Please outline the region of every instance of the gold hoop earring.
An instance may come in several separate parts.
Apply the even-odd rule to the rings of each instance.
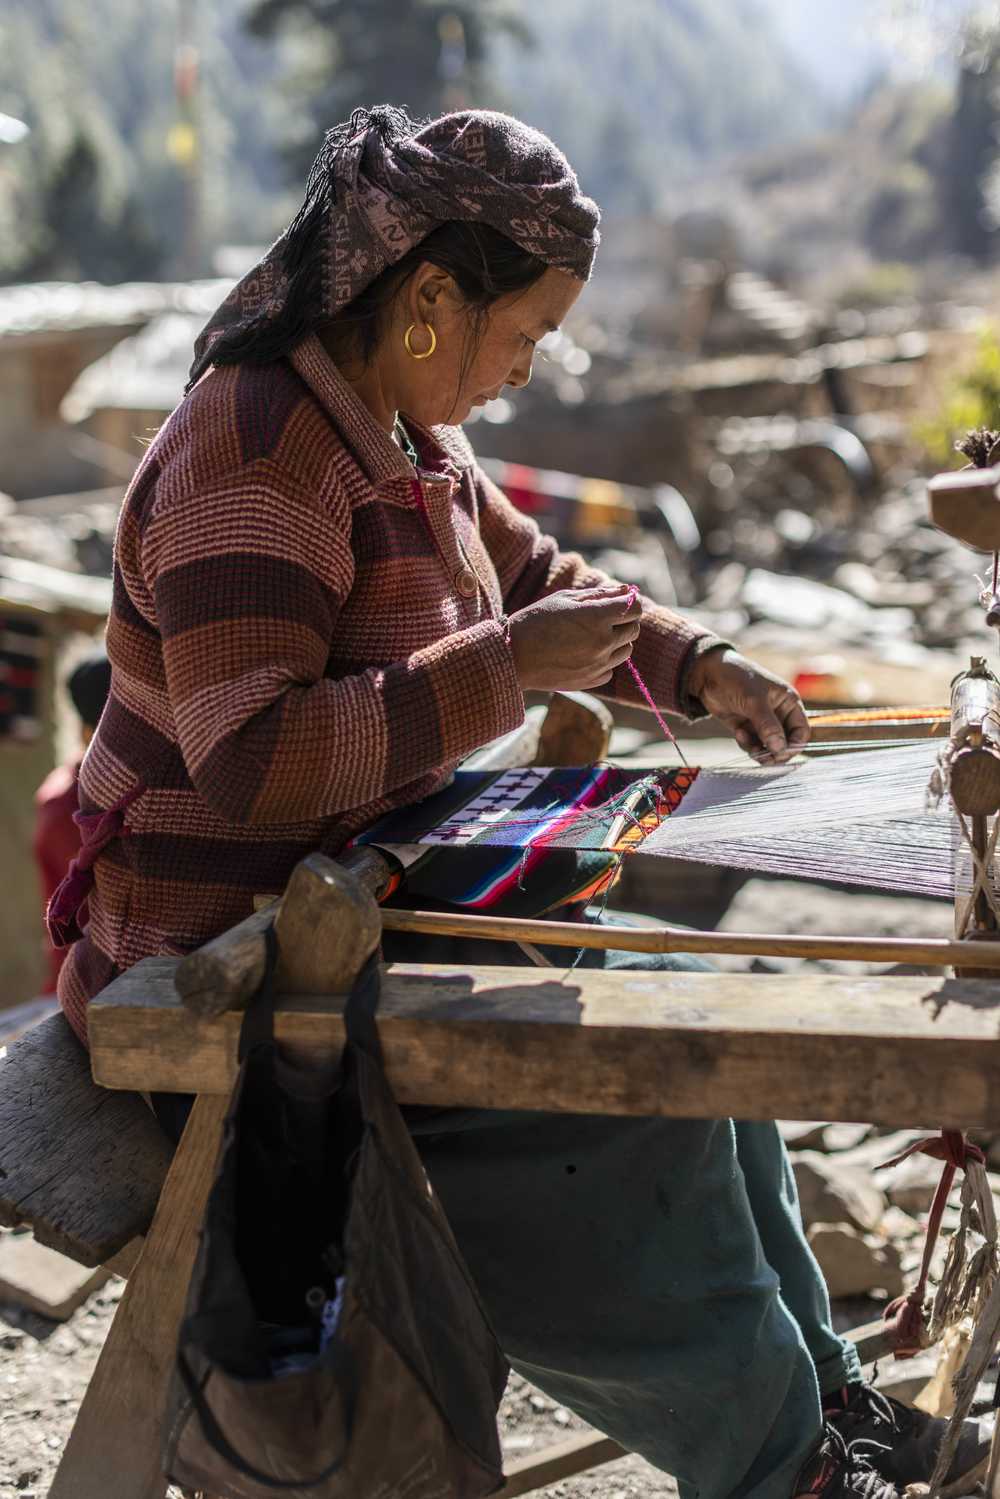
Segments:
[[[432,325],[428,324],[424,325],[429,333],[431,341],[429,349],[422,353],[418,353],[413,350],[411,342],[411,336],[417,324],[411,324],[404,333],[404,345],[408,354],[415,360],[421,360],[429,358],[435,351],[437,343],[436,335]]]

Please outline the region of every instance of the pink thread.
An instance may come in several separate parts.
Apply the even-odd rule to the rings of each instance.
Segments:
[[[630,656],[625,663],[628,669],[666,739],[673,744],[682,762],[687,766],[688,762],[679,743],[658,708],[642,676]],[[630,608],[638,596],[638,588],[633,584],[629,589],[628,606]]]
[[[641,694],[652,713],[661,731],[668,742],[672,743],[684,765],[688,767],[688,762],[678,741],[657,706],[642,676],[630,657],[625,663]],[[432,539],[437,546],[437,540],[430,517],[420,481],[414,478],[411,482],[411,492]],[[628,609],[632,606],[639,594],[638,586],[630,585],[628,595]],[[509,644],[509,623],[505,616],[501,616],[500,621]]]

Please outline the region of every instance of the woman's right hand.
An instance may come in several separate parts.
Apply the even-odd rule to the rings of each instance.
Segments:
[[[642,607],[639,599],[626,585],[610,584],[556,591],[509,616],[510,639],[518,678],[523,689],[563,690],[595,688],[609,683],[614,669],[629,658],[641,625]]]

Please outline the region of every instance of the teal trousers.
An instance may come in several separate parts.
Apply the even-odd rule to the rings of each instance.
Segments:
[[[822,1396],[861,1376],[856,1351],[833,1332],[825,1283],[803,1235],[793,1176],[778,1128],[772,1123],[460,1110],[406,1112],[421,1154],[511,1365],[548,1395],[679,1481],[684,1499],[790,1499],[798,1472],[820,1437]],[[452,942],[440,951],[427,939],[387,941],[387,958],[415,961],[517,962],[517,948]],[[699,959],[587,953],[584,965],[614,968],[706,967]],[[565,966],[566,950],[546,949]]]

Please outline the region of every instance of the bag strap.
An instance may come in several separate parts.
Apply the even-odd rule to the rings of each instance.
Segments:
[[[379,1001],[381,972],[377,949],[359,975],[349,995],[344,1011],[344,1022],[347,1041],[365,1052],[381,1066],[383,1059],[382,1050],[375,1019]]]
[[[280,950],[276,933],[273,924],[267,927],[264,934],[266,951],[264,973],[260,984],[247,1004],[241,1028],[238,1049],[238,1063],[242,1063],[251,1052],[265,1045],[274,1044],[274,977]]]
[[[209,1375],[200,1383],[192,1370],[182,1346],[177,1349],[177,1368],[206,1439],[217,1455],[243,1476],[266,1487],[279,1491],[308,1489],[323,1483],[342,1467],[347,1458],[352,1437],[358,1384],[354,1359],[347,1348],[333,1341],[318,1358],[316,1367],[328,1367],[343,1380],[345,1417],[345,1435],[343,1449],[339,1456],[319,1473],[309,1478],[289,1480],[276,1479],[258,1469],[235,1450],[222,1430],[203,1392]],[[181,1345],[185,1337],[182,1328]]]
[[[375,1019],[379,1001],[381,969],[376,949],[352,986],[344,1011],[344,1022],[347,1039],[381,1063],[382,1051]],[[280,950],[275,930],[272,924],[265,931],[266,956],[264,973],[260,985],[248,1003],[241,1028],[238,1051],[238,1060],[240,1064],[251,1051],[274,1042],[274,977]]]

